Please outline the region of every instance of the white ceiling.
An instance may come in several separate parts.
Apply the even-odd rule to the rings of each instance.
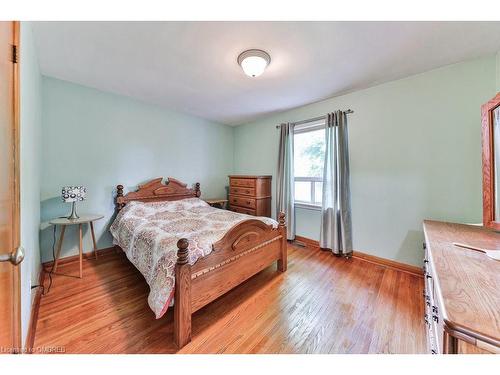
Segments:
[[[426,71],[440,66],[495,53],[500,50],[500,22],[33,22],[41,74],[132,97],[178,111],[223,123],[237,125],[273,113],[320,100],[332,96]],[[252,79],[245,76],[235,60],[241,51],[253,48],[266,50],[271,56],[271,64],[261,77]]]

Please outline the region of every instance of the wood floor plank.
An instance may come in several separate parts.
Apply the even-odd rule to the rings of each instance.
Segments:
[[[379,267],[370,266],[365,269],[364,277],[361,285],[356,271],[357,267],[364,265],[351,262],[351,268],[346,276],[342,277],[342,285],[339,281],[329,288],[328,298],[331,302],[325,304],[325,307],[316,318],[314,328],[304,342],[304,351],[308,353],[321,352],[327,352],[335,341],[341,341],[345,344],[342,352],[357,353],[367,353],[371,338],[374,322],[374,318],[371,313],[378,286],[382,277]],[[337,293],[339,288],[343,290],[342,294]],[[345,301],[350,301],[348,306]]]
[[[257,346],[251,350],[255,353],[262,351],[272,351],[276,353],[302,352],[295,341],[300,339],[307,331],[308,324],[309,324],[328,297],[328,291],[333,279],[329,277],[319,277],[331,270],[329,262],[332,260],[332,255],[322,251],[315,260],[319,268],[309,266],[300,271],[307,276],[302,278],[306,280],[306,286],[300,289],[298,295],[290,295],[290,298],[283,305],[290,306],[279,315],[279,320],[273,322],[273,330],[262,336],[260,341]]]
[[[311,246],[305,248],[289,244],[289,265],[287,273],[278,273],[274,264],[193,315],[193,341],[179,351],[173,346],[173,315],[171,309],[160,319],[156,320],[147,303],[148,287],[140,274],[122,253],[109,252],[98,259],[84,259],[83,279],[65,276],[78,273],[78,261],[61,264],[54,278],[50,293],[41,298],[35,343],[35,347],[62,346],[67,353],[420,353],[425,351],[425,333],[422,321],[423,311],[422,295],[423,283],[421,278],[357,259],[345,259]]]
[[[307,277],[303,277],[295,283],[296,288],[276,288],[271,284],[267,284],[259,289],[259,294],[238,307],[238,310],[224,328],[218,330],[205,341],[203,347],[199,346],[194,349],[198,352],[211,353],[215,347],[220,346],[217,350],[218,353],[235,353],[248,351],[251,352],[250,348],[247,349],[243,348],[236,349],[239,345],[251,335],[253,331],[257,331],[259,337],[267,337],[265,330],[273,320],[289,313],[283,310],[289,308],[293,308],[293,304],[285,302],[291,299],[297,302],[302,298],[311,298],[311,295],[304,288]],[[289,269],[293,270],[297,267],[305,267],[299,258]],[[313,266],[312,262],[308,262],[311,276],[319,270]],[[272,283],[280,281],[283,282],[281,278],[285,278],[286,274],[282,274]],[[231,334],[235,331],[241,332],[236,338]],[[278,300],[282,300],[283,304],[274,304]],[[318,268],[322,266],[321,262],[316,262]],[[297,269],[297,272],[303,272],[304,270]]]

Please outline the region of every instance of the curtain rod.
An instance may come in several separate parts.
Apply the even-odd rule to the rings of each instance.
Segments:
[[[312,122],[326,119],[326,117],[328,116],[325,115],[321,116],[305,120],[298,121],[296,122],[292,122],[291,125],[294,126],[304,124],[310,122]],[[346,114],[350,114],[354,113],[354,111],[350,109],[349,109],[345,111]],[[280,129],[280,125],[278,125],[277,124],[276,129]]]

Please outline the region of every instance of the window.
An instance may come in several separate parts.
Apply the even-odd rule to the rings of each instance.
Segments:
[[[295,201],[297,205],[314,206],[321,206],[322,200],[322,182],[325,148],[325,138],[324,121],[295,126],[294,136],[294,161]]]

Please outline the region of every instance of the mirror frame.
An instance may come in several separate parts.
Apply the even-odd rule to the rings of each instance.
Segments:
[[[500,91],[497,95],[486,103],[482,105],[481,109],[482,113],[482,164],[483,186],[483,226],[495,229],[496,230],[500,230],[500,221],[495,221],[495,192],[494,157],[493,153],[494,149],[493,140],[493,110],[500,106]]]

